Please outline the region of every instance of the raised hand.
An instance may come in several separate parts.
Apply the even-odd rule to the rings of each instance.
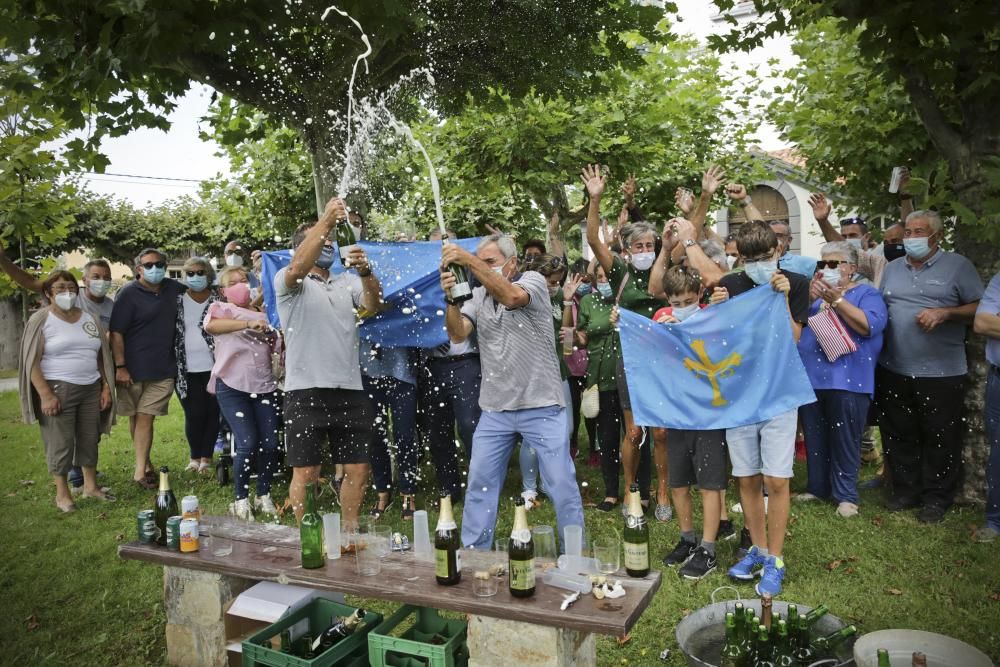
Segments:
[[[599,164],[594,164],[584,167],[581,174],[581,178],[591,199],[599,199],[603,194],[605,190],[607,177],[601,173],[601,168]]]
[[[620,228],[630,222],[630,218],[629,209],[627,205],[623,205],[623,206],[619,213],[617,220],[617,227]]]
[[[328,201],[322,216],[324,220],[331,224],[337,221],[347,219],[348,215],[346,206],[343,200],[339,198],[333,198]]]
[[[702,191],[713,196],[724,181],[725,171],[718,165],[713,165],[703,174],[702,183]]]
[[[487,223],[483,223],[485,227],[490,234],[497,235],[503,235],[503,232],[497,228]]]
[[[682,242],[695,239],[696,231],[692,223],[686,219],[677,217],[668,221],[667,226],[672,230],[678,241]]]
[[[816,220],[827,220],[832,212],[832,206],[823,193],[814,193],[809,196],[808,202],[811,207]]]
[[[694,198],[692,193],[688,188],[678,187],[675,193],[675,204],[680,211],[685,215],[690,215],[694,208]]]
[[[563,286],[563,292],[564,300],[568,301],[572,299],[580,285],[585,281],[585,276],[578,274],[572,274],[565,282]]]
[[[910,171],[908,167],[902,167],[902,172],[900,178],[898,193],[901,195],[910,194],[908,191],[908,187],[910,180]]]
[[[634,199],[637,187],[636,184],[636,180],[634,174],[630,174],[621,187],[621,191],[624,197],[626,207],[631,208],[634,204]]]
[[[726,186],[725,191],[727,196],[734,201],[738,202],[744,200],[748,195],[746,188],[741,184],[730,184]]]

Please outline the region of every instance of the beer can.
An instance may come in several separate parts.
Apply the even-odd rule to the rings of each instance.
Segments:
[[[181,501],[181,508],[183,517],[200,520],[201,517],[198,499],[195,495],[190,495],[188,496],[184,496]]]
[[[183,519],[180,523],[180,551],[186,553],[196,552],[199,548],[199,525],[197,520],[191,519]]]
[[[138,512],[137,517],[137,531],[139,541],[143,543],[154,543],[158,536],[158,530],[155,521],[155,512],[152,510],[143,510]]]
[[[175,551],[180,550],[180,528],[182,520],[182,516],[172,516],[167,519],[166,526],[166,536],[168,549]]]

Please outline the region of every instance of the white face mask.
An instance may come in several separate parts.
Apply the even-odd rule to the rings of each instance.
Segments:
[[[62,292],[54,295],[54,301],[57,307],[64,311],[69,311],[74,307],[77,295],[74,293],[66,292]]]
[[[98,298],[104,297],[110,289],[111,284],[111,280],[90,280],[87,286],[88,291],[94,296]]]
[[[561,291],[560,285],[548,285],[548,292],[550,297],[554,297]]]
[[[839,268],[825,268],[821,270],[822,279],[832,287],[838,287],[841,282],[841,273]]]
[[[726,261],[729,271],[733,269],[737,260],[737,256],[732,256],[726,255]]]
[[[863,240],[859,238],[851,238],[847,239],[848,243],[849,243],[859,251],[863,250],[864,248],[863,244]]]
[[[653,264],[656,256],[654,252],[646,252],[644,253],[638,253],[631,255],[631,262],[634,267],[639,270],[642,271],[648,270]]]
[[[680,307],[672,307],[672,314],[677,320],[682,322],[699,310],[699,303],[695,303],[688,306]]]
[[[234,253],[226,256],[225,261],[226,265],[230,267],[242,267],[244,263],[241,255]]]

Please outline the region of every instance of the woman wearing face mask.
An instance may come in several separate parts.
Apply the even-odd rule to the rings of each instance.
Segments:
[[[578,320],[580,303],[584,297],[592,292],[593,277],[586,260],[581,258],[573,263],[572,270],[573,279],[567,280],[563,287],[562,333],[560,339],[567,335],[572,336]],[[588,354],[585,346],[574,345],[574,351],[571,355],[562,354],[569,373],[567,378],[572,400],[573,418],[570,439],[571,456],[575,459],[578,451],[578,436],[581,418],[580,410],[582,393],[587,387],[586,381]],[[587,465],[593,467],[600,467],[600,456],[596,444],[596,422],[593,418],[584,420],[589,440],[589,453]]]
[[[661,299],[651,296],[648,292],[651,269],[655,260],[657,231],[652,225],[640,222],[625,225],[620,231],[624,259],[612,254],[600,239],[600,203],[606,184],[606,176],[602,175],[598,164],[584,169],[582,177],[590,199],[587,222],[587,239],[598,263],[606,273],[613,293],[621,307],[651,318],[655,312],[665,304]],[[644,429],[634,424],[630,404],[623,363],[619,352],[617,376],[619,394],[626,427],[625,436],[622,442],[622,457],[626,490],[638,478],[644,508],[649,506],[649,478],[640,464],[649,456],[649,440],[653,440],[658,481],[655,517],[660,521],[670,521],[673,513],[667,482],[668,472],[665,429],[650,429],[653,438],[648,437]]]
[[[598,384],[599,412],[595,420],[601,460],[601,467],[605,496],[596,509],[606,512],[610,511],[619,503],[619,472],[620,468],[619,445],[621,439],[623,420],[616,379],[620,344],[611,321],[614,298],[605,270],[594,260],[589,267],[592,282],[596,290],[581,299],[579,314],[576,325],[576,344],[587,349],[587,371],[584,385],[588,387]]]
[[[215,359],[207,389],[217,398],[222,412],[234,435],[236,448],[234,460],[234,487],[235,501],[230,506],[230,513],[244,520],[251,520],[253,515],[249,498],[250,462],[252,455],[256,456],[257,474],[255,508],[267,514],[274,514],[276,510],[270,495],[271,481],[278,464],[278,443],[277,382],[273,373],[272,354],[281,354],[282,341],[277,332],[269,327],[265,314],[252,307],[246,269],[231,267],[222,272],[219,282],[225,301],[215,301],[208,307],[204,321],[204,330],[214,338]]]
[[[215,277],[214,269],[205,258],[193,257],[186,261],[182,269],[182,278],[189,289],[177,297],[177,313],[174,343],[177,366],[175,389],[185,414],[185,432],[190,450],[190,461],[185,471],[203,472],[210,469],[216,439],[219,429],[219,408],[214,396],[209,391],[209,380],[214,361],[210,338],[202,329],[201,324],[207,309],[218,297],[212,287]]]
[[[831,499],[838,503],[837,514],[842,517],[857,516],[859,500],[856,482],[861,463],[860,447],[869,407],[873,395],[875,366],[882,346],[882,333],[888,321],[887,308],[879,292],[857,273],[858,251],[854,245],[843,241],[827,243],[823,246],[817,272],[810,286],[812,301],[810,317],[825,309],[834,315],[857,346],[857,351],[843,355],[831,363],[811,327],[805,327],[798,343],[798,349],[817,398],[816,402],[801,407],[799,412],[806,436],[808,479],[808,492],[797,496],[796,500]]]
[[[112,501],[114,496],[96,485],[96,471],[99,433],[109,433],[114,420],[114,399],[109,379],[114,377],[113,361],[106,333],[98,320],[75,305],[79,289],[75,276],[66,271],[56,270],[42,284],[43,293],[52,305],[39,311],[27,322],[21,342],[19,387],[24,423],[39,422],[49,471],[56,486],[56,505],[63,513],[76,510],[66,477],[74,462],[82,468],[84,480],[83,496]]]

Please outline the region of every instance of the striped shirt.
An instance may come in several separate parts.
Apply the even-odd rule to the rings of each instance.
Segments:
[[[560,370],[555,347],[552,343],[552,310],[545,277],[536,272],[530,271],[522,274],[514,283],[529,294],[529,303],[521,308],[510,310],[498,303],[482,286],[475,288],[472,298],[463,305],[462,313],[476,327],[482,371],[482,380],[479,403],[482,410],[498,412],[553,406],[565,407]]]

